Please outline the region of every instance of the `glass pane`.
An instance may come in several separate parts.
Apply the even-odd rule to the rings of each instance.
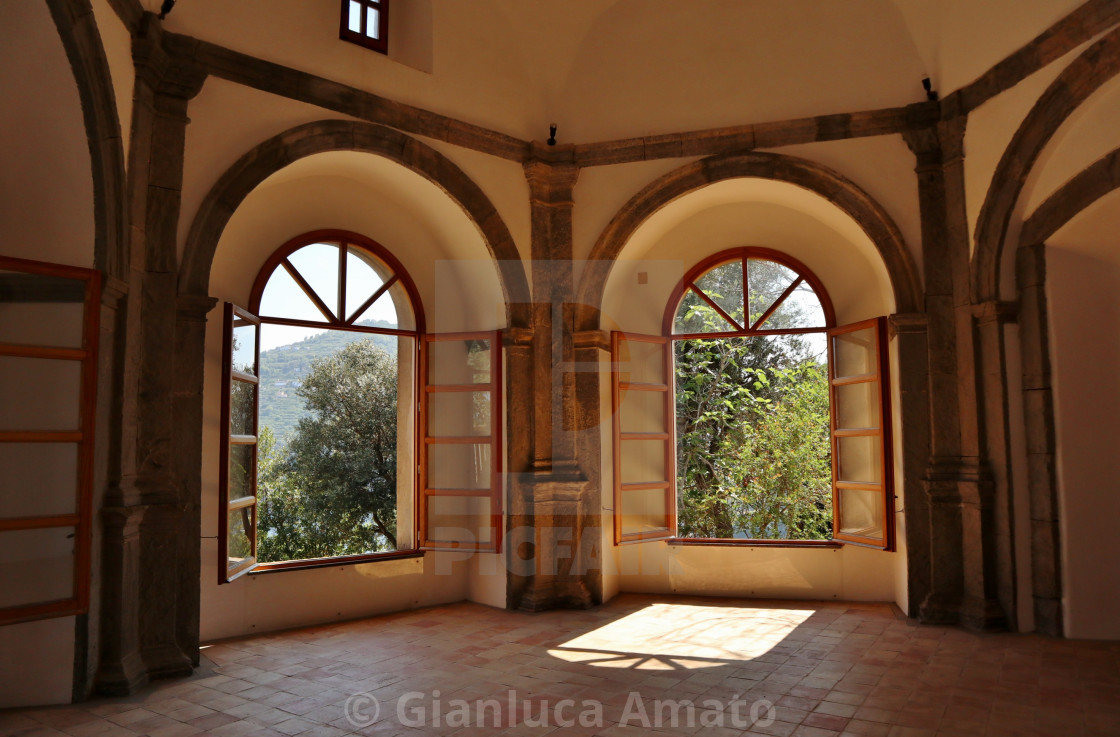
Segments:
[[[715,267],[696,280],[696,286],[710,299],[742,326],[744,302],[743,295],[743,286],[742,259],[737,260]]]
[[[429,395],[429,413],[428,434],[432,437],[491,436],[491,401],[489,392],[434,392]]]
[[[313,322],[327,322],[326,318],[283,266],[278,266],[270,277],[262,294],[260,309],[261,316],[295,319]],[[262,351],[266,347],[262,343]]]
[[[427,496],[427,537],[429,541],[480,543],[489,543],[493,538],[493,521],[491,517],[491,500],[487,497]]]
[[[839,530],[841,534],[880,539],[884,537],[883,523],[882,495],[879,491],[863,489],[839,489]]]
[[[252,384],[234,379],[232,383],[231,392],[231,435],[257,435],[256,420],[256,402],[257,386]]]
[[[668,426],[665,419],[665,392],[655,391],[628,390],[622,389],[621,394],[620,425],[622,433],[637,432],[665,432]]]
[[[45,529],[12,531],[0,533],[0,608],[49,602],[71,598],[74,594],[74,542],[76,530],[73,526]]]
[[[256,355],[257,325],[235,315],[233,323],[232,340],[232,368],[237,371],[255,376],[257,372],[256,361]]]
[[[232,569],[253,556],[252,538],[255,522],[256,509],[253,505],[228,511],[228,567]]]
[[[638,483],[662,482],[667,480],[665,475],[666,461],[665,450],[667,443],[662,440],[622,440],[620,445],[621,467],[621,483]]]
[[[833,336],[833,360],[835,364],[835,378],[841,378],[875,373],[875,359],[876,343],[875,331],[872,327]]]
[[[394,285],[356,318],[353,324],[364,327],[374,327],[394,329],[400,328],[394,291],[398,288]],[[414,329],[411,327],[405,327],[399,329]]]
[[[835,410],[838,429],[879,429],[879,401],[878,382],[862,382],[854,384],[836,386],[836,405]]]
[[[302,247],[288,257],[289,261],[333,314],[338,315],[339,259],[339,246],[334,244],[318,243]]]
[[[778,263],[762,259],[747,259],[749,300],[749,321],[752,326],[797,278],[796,272]]]
[[[490,384],[491,379],[491,369],[490,340],[482,339],[468,340],[436,340],[428,343],[428,383],[434,385]]]
[[[617,370],[620,382],[655,384],[662,385],[666,383],[665,370],[665,344],[661,342],[650,342],[627,339],[620,341]]]
[[[838,438],[838,464],[837,477],[839,481],[864,483],[881,483],[882,477],[880,450],[880,438],[876,436],[853,436]]]
[[[84,306],[80,303],[12,303],[0,301],[0,343],[6,343],[67,348],[81,348],[83,343],[83,328]]]
[[[356,0],[350,0],[348,10],[348,30],[357,33],[361,33],[361,20],[362,4]]]
[[[244,497],[255,495],[254,480],[256,457],[256,445],[230,444],[229,492],[229,499],[234,500]]]
[[[623,534],[627,534],[666,530],[667,517],[666,498],[666,491],[662,489],[644,489],[642,490],[623,490],[621,498],[621,526]]]
[[[78,445],[74,443],[0,443],[0,518],[9,518],[71,514],[77,512]]]
[[[491,462],[491,448],[489,444],[471,444],[433,444],[428,446],[428,488],[437,489],[462,489],[483,490],[491,488],[492,467]]]
[[[77,361],[0,356],[0,430],[23,431],[57,431],[72,432],[79,431],[81,362]]]
[[[371,6],[367,8],[367,18],[366,35],[371,38],[379,39],[379,11],[375,8]]]
[[[391,274],[390,270],[366,252],[349,247],[347,255],[346,282],[346,318],[352,317],[354,312],[373,296]],[[392,322],[395,327],[395,318]]]
[[[680,334],[735,331],[736,327],[729,323],[705,301],[690,289],[686,292],[676,313],[673,330],[674,334]]]
[[[825,328],[827,325],[824,311],[819,298],[816,293],[808,283],[803,281],[781,304],[767,320],[761,325],[759,329],[772,330],[802,328]]]

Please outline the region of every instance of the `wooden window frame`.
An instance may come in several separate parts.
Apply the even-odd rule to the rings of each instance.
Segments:
[[[0,609],[0,625],[81,614],[89,612],[93,474],[97,387],[97,364],[101,291],[101,275],[99,271],[32,260],[0,256],[0,270],[43,276],[71,279],[86,282],[83,296],[82,343],[80,348],[0,343],[0,356],[81,362],[78,429],[71,431],[0,431],[0,443],[77,443],[78,466],[75,482],[75,514],[21,517],[0,519],[0,532],[73,527],[75,531],[72,595],[64,599],[20,605]]]
[[[339,38],[383,54],[388,54],[389,27],[388,22],[389,4],[390,0],[341,0],[341,9]],[[352,2],[358,3],[362,6],[361,17],[361,27],[359,31],[354,31],[349,28],[349,18],[350,6]],[[378,32],[376,38],[368,35],[367,29],[369,9],[374,9],[378,11]]]
[[[667,304],[662,323],[662,337],[668,341],[668,396],[670,427],[675,430],[675,340],[713,339],[818,333],[826,336],[830,368],[830,413],[829,426],[832,457],[833,540],[817,540],[706,538],[683,538],[675,536],[676,508],[675,441],[670,450],[674,463],[674,473],[670,478],[673,536],[651,536],[647,539],[665,539],[672,545],[726,546],[811,547],[835,548],[850,543],[894,551],[894,508],[889,399],[889,358],[886,348],[885,317],[837,328],[834,307],[822,281],[802,262],[780,251],[757,247],[743,247],[723,251],[704,259],[690,269],[675,287]],[[880,446],[883,474],[884,541],[837,535],[839,515],[839,493],[837,483],[838,453],[836,435],[835,387],[831,383],[832,359],[832,334],[864,329],[875,320],[879,321],[877,358],[881,419]],[[744,301],[749,299],[749,273],[748,262],[751,258],[775,262],[795,272],[797,277],[763,314],[749,325],[741,325],[697,285],[697,281],[714,268],[738,260],[742,262]],[[761,327],[802,282],[812,288],[820,301],[825,320],[823,327],[774,330]],[[718,332],[674,333],[675,320],[682,301],[689,292],[695,293],[734,329]],[[615,543],[642,542],[642,538],[621,535],[621,499],[619,474],[620,404],[617,371],[612,369],[612,408],[615,464]],[[616,355],[616,338],[612,334],[612,356]]]
[[[470,550],[482,552],[501,552],[503,537],[503,495],[502,420],[503,352],[502,331],[487,331],[432,334],[423,336],[420,364],[421,383],[419,464],[419,488],[421,497],[418,518],[418,538],[420,547],[425,550]],[[491,469],[491,481],[489,489],[437,489],[429,486],[429,446],[437,444],[461,444],[486,445],[490,447]],[[433,540],[428,538],[428,503],[431,498],[442,497],[486,498],[490,500],[491,539],[487,542],[475,541]],[[432,384],[429,374],[429,353],[432,342],[486,340],[490,342],[490,379],[488,383],[445,385]],[[429,432],[431,409],[430,405],[433,395],[444,392],[473,393],[489,391],[490,401],[490,436],[432,436]]]
[[[399,261],[379,243],[353,232],[336,229],[323,229],[309,232],[291,239],[273,253],[259,271],[250,294],[250,310],[245,310],[227,304],[227,311],[234,310],[241,316],[257,320],[261,326],[268,324],[405,337],[413,339],[413,362],[419,362],[419,348],[425,324],[421,301],[413,281]],[[224,356],[223,375],[222,436],[227,439],[223,445],[220,482],[223,513],[219,517],[219,583],[227,583],[243,573],[260,574],[285,570],[319,568],[418,556],[417,530],[413,530],[413,547],[392,551],[261,563],[254,561],[230,576],[227,570],[228,522],[228,472],[230,400],[228,375],[231,369],[230,356]],[[339,253],[338,290],[338,314],[330,311],[288,258],[301,248],[318,243],[337,245]],[[261,300],[268,282],[277,269],[284,269],[322,314],[324,322],[260,315]],[[350,315],[346,316],[346,256],[351,247],[361,250],[382,262],[393,274],[377,291]],[[359,326],[354,324],[367,308],[398,284],[404,289],[412,310],[415,329],[396,329]],[[416,469],[412,469],[414,486],[413,503],[414,517],[419,507],[419,481]],[[419,420],[413,422],[413,448],[419,447]],[[415,370],[413,382],[414,396],[419,396],[420,386],[419,371]],[[229,332],[231,325],[227,323],[225,333],[226,351],[233,350]],[[254,488],[256,481],[256,464],[254,464]],[[258,327],[257,339],[259,347],[260,331]],[[257,544],[254,539],[254,558]],[[256,400],[259,409],[259,391]]]
[[[611,405],[612,409],[613,467],[613,521],[615,545],[654,540],[675,539],[677,524],[676,491],[675,487],[676,463],[674,392],[674,379],[671,340],[666,337],[614,331],[611,335],[612,379]],[[624,483],[622,479],[622,443],[628,440],[644,441],[661,440],[664,445],[664,482],[640,482]],[[622,524],[624,499],[627,491],[649,491],[663,488],[665,497],[664,529],[624,534]],[[656,432],[623,432],[622,427],[622,396],[625,391],[661,392],[665,430]],[[650,383],[623,381],[621,377],[621,350],[624,342],[637,342],[660,345],[663,349],[661,359],[664,382]]]

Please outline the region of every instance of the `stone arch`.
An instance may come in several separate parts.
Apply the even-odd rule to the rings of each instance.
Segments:
[[[1012,215],[1021,195],[1026,179],[1046,145],[1069,116],[1092,94],[1120,72],[1120,28],[1116,28],[1101,38],[1064,69],[1038,100],[1017,131],[1000,160],[980,213],[976,231],[972,275],[972,301],[978,304],[999,298],[1001,259]]]
[[[179,274],[180,295],[204,296],[207,292],[210,270],[220,237],[230,219],[246,196],[270,175],[299,159],[328,151],[355,151],[383,156],[419,174],[440,188],[461,207],[477,226],[497,265],[511,326],[528,326],[529,287],[518,251],[506,225],[493,205],[478,186],[457,166],[437,151],[403,133],[377,124],[336,120],[325,120],[298,126],[271,138],[249,151],[224,173],[206,196],[188,234]]]
[[[1082,211],[1099,199],[1120,187],[1120,149],[1116,149],[1089,166],[1055,192],[1032,213],[1023,226],[1019,241],[1020,248],[1043,243]]]
[[[125,279],[128,273],[124,150],[113,85],[107,59],[89,0],[47,0],[47,4],[71,66],[80,98],[90,154],[94,199],[94,221],[95,225],[94,264],[112,278]]]
[[[922,302],[920,280],[916,264],[897,226],[883,208],[858,186],[832,169],[802,158],[773,153],[751,152],[744,154],[712,157],[685,165],[659,178],[632,197],[612,219],[600,236],[590,255],[577,296],[577,304],[583,306],[580,328],[585,330],[598,329],[598,310],[601,305],[608,277],[618,255],[640,226],[653,214],[674,200],[713,183],[736,178],[762,178],[794,184],[824,197],[852,218],[868,236],[878,250],[889,274],[898,312],[917,312]]]

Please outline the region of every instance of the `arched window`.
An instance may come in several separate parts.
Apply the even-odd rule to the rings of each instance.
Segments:
[[[223,413],[226,437],[221,476],[225,513],[220,523],[220,580],[229,580],[250,569],[286,568],[392,557],[443,546],[497,549],[500,511],[496,459],[497,425],[490,422],[499,373],[479,369],[496,344],[493,333],[446,336],[424,335],[424,314],[413,281],[392,254],[373,241],[344,231],[316,231],[287,242],[263,266],[252,289],[249,311],[227,305],[226,379]],[[463,402],[439,400],[438,422],[428,420],[432,396],[462,398]],[[438,483],[465,478],[471,482],[445,488]],[[457,434],[447,431],[462,426],[467,429]]]
[[[840,540],[887,548],[892,544],[886,366],[881,348],[886,339],[882,319],[836,329],[833,306],[820,280],[799,261],[769,249],[742,248],[720,253],[692,267],[674,291],[666,308],[661,337],[616,333],[612,341],[614,356],[616,541],[673,538],[707,542],[777,541],[810,544]]]

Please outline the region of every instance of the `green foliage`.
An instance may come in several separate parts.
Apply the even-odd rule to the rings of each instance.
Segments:
[[[350,342],[331,356],[314,360],[297,391],[309,412],[300,418],[288,443],[278,443],[269,427],[261,430],[258,455],[259,530],[258,555],[261,562],[347,555],[396,549],[397,467],[397,360],[368,338]]]

